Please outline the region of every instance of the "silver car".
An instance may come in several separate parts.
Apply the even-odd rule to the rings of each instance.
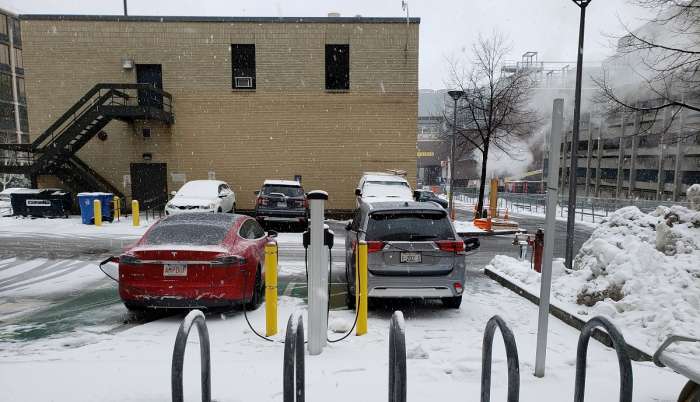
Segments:
[[[355,257],[358,242],[364,240],[368,245],[368,297],[373,298],[426,298],[441,299],[445,307],[458,308],[461,302],[465,279],[465,244],[456,232],[444,209],[432,202],[398,201],[365,203],[356,210],[352,221],[347,226],[348,233],[345,240],[346,260],[346,272],[348,287],[348,306],[353,309],[355,301]]]

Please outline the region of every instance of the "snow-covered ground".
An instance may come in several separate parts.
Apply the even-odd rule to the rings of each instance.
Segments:
[[[541,380],[533,376],[534,348],[536,337],[537,311],[535,306],[476,272],[470,272],[463,306],[458,310],[447,310],[438,305],[395,305],[405,313],[408,356],[408,395],[411,400],[452,401],[457,394],[469,399],[478,399],[481,367],[481,344],[485,323],[493,314],[500,314],[514,331],[519,349],[521,377],[521,401],[556,401],[571,400],[574,386],[575,351],[578,332],[554,318],[550,322],[547,376]],[[7,399],[25,401],[170,400],[170,371],[173,343],[182,315],[159,320],[115,333],[76,333],[30,342],[0,342],[0,388]],[[219,401],[277,401],[281,399],[283,344],[261,341],[252,334],[240,312],[211,314],[207,318],[212,346],[212,382],[213,398]],[[345,341],[328,346],[321,356],[307,356],[307,400],[381,401],[386,399],[387,389],[388,323],[393,308],[370,311],[369,334],[361,337],[351,336]],[[658,369],[650,363],[633,363],[634,373],[635,401],[673,401],[684,381],[667,369]],[[587,383],[587,400],[609,400],[618,390],[616,354],[593,341],[590,346]],[[199,399],[199,353],[197,333],[192,331],[185,362],[185,392],[187,401]],[[497,335],[495,340],[493,375],[493,400],[504,400],[506,387],[505,358],[501,338]],[[288,317],[293,310],[304,307],[299,299],[282,297],[280,301],[280,341]],[[336,328],[350,326],[354,312],[334,309],[330,314]],[[249,314],[250,321],[260,331],[264,325],[264,312],[262,308]],[[37,379],[41,379],[41,386],[35,386]],[[340,334],[328,333],[333,339]]]
[[[82,223],[80,216],[72,216],[66,219],[59,218],[53,219],[42,218],[0,217],[0,237],[13,236],[19,234],[35,234],[47,237],[81,237],[104,238],[131,238],[140,237],[155,220],[142,216],[139,227],[133,227],[131,217],[122,218],[118,221],[110,222],[103,222],[102,226],[86,225]]]
[[[630,343],[651,355],[671,333],[700,338],[700,213],[682,207],[660,208],[654,213],[644,214],[635,207],[626,207],[615,212],[593,234],[581,249],[574,262],[575,271],[566,271],[561,263],[554,263],[552,289],[553,303],[585,320],[595,315],[608,315],[622,330]],[[496,256],[488,268],[505,275],[535,295],[539,295],[540,275],[530,269],[530,261],[522,262],[506,256]],[[684,343],[670,347],[672,351],[688,355],[700,361],[700,344]],[[670,226],[666,224],[670,217],[678,217],[679,221]]]

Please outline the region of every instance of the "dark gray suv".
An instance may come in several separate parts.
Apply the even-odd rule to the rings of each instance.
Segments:
[[[348,233],[345,240],[346,260],[346,272],[348,287],[348,306],[354,308],[355,294],[355,256],[358,242],[365,240],[368,245],[368,297],[373,298],[428,298],[441,299],[445,307],[458,308],[461,302],[465,279],[465,244],[456,232],[444,209],[432,202],[399,201],[364,203],[356,210],[352,221],[347,226]]]
[[[266,180],[263,185],[260,191],[255,192],[257,197],[255,205],[255,217],[264,227],[266,223],[275,222],[284,222],[301,226],[306,228],[308,213],[308,205],[305,193],[300,183],[296,181],[282,180]]]

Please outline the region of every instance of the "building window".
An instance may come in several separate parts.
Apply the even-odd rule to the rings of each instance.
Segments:
[[[9,46],[6,44],[0,44],[0,64],[3,64],[10,65],[10,61]]]
[[[14,109],[13,104],[9,103],[0,102],[0,129],[7,129],[11,130],[16,129],[15,124],[15,120]]]
[[[7,16],[3,14],[0,14],[0,34],[8,35]]]
[[[12,88],[12,77],[8,74],[0,73],[0,101],[6,101],[11,102],[13,101]]]
[[[349,90],[349,45],[339,44],[327,44],[325,48],[325,81],[327,90]]]
[[[13,41],[15,46],[21,46],[20,24],[19,20],[14,18],[11,19],[12,27],[12,31]]]
[[[16,78],[17,86],[18,99],[20,103],[26,103],[26,91],[24,79],[25,78],[19,77]]]
[[[28,124],[28,118],[27,107],[25,106],[20,105],[19,108],[20,130],[26,133],[27,132],[29,131]]]
[[[232,87],[236,89],[255,89],[256,87],[255,44],[231,44],[232,58]]]
[[[15,58],[15,67],[18,68],[23,68],[23,61],[22,50],[18,48],[14,48]]]

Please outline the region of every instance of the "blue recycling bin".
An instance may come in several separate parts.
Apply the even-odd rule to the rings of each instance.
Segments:
[[[93,213],[94,200],[99,199],[101,203],[102,215],[102,220],[112,222],[112,204],[114,195],[111,193],[104,193],[96,192],[94,193],[79,193],[77,196],[80,207],[82,223],[87,225],[94,224],[94,211]]]

